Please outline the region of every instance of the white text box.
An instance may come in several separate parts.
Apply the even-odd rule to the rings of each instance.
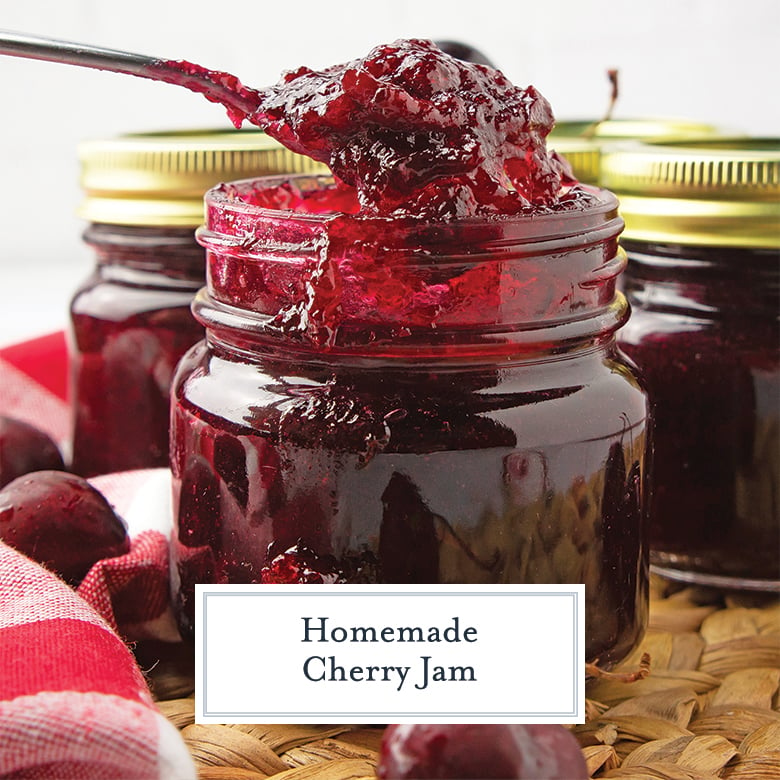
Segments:
[[[196,722],[201,723],[584,723],[584,585],[420,586],[339,584],[335,585],[196,585]]]

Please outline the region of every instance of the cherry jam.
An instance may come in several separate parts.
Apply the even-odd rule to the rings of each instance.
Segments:
[[[713,137],[615,147],[602,160],[602,179],[619,197],[627,228],[621,239],[630,259],[623,283],[634,314],[619,335],[621,347],[634,359],[647,381],[656,428],[649,535],[651,562],[661,574],[677,580],[730,589],[780,591],[780,232],[780,144],[777,139]]]
[[[427,40],[409,39],[375,47],[365,57],[316,71],[304,66],[284,74],[276,85],[258,90],[244,86],[235,76],[186,62],[165,62],[166,79],[204,93],[208,99],[223,103],[222,92],[226,89],[251,111],[228,104],[228,114],[238,127],[244,120],[257,125],[290,150],[325,164],[338,180],[352,190],[362,213],[444,219],[540,211],[570,197],[565,187],[574,183],[566,167],[555,155],[548,155],[544,140],[554,125],[550,104],[534,87],[520,88],[511,83],[503,73],[485,64],[455,59]],[[193,74],[219,87],[219,91],[188,81]]]
[[[73,412],[72,468],[84,476],[129,469],[163,467],[168,463],[170,383],[176,363],[186,350],[203,337],[203,329],[191,315],[190,306],[196,291],[205,284],[205,254],[193,235],[203,216],[203,193],[222,179],[312,170],[312,162],[291,153],[259,130],[194,130],[131,134],[85,142],[79,149],[84,197],[80,214],[89,222],[84,237],[97,259],[93,272],[76,293],[71,304],[71,404]]]
[[[625,291],[633,307],[633,316],[620,335],[621,346],[642,368],[656,412],[652,518],[650,529],[653,563],[674,578],[732,587],[780,590],[780,344],[777,319],[780,308],[780,277],[776,250],[704,247],[624,241],[631,262],[625,277]]]
[[[98,257],[94,271],[74,295],[71,304],[71,392],[73,413],[72,470],[83,476],[140,468],[165,467],[168,463],[170,385],[176,364],[186,350],[203,337],[203,328],[192,316],[189,305],[204,281],[204,252],[194,239],[192,228],[152,227],[91,224],[83,236]]]
[[[645,393],[627,359],[616,348],[614,335],[629,313],[615,282],[626,261],[616,242],[622,226],[613,195],[590,187],[579,209],[566,202],[541,214],[441,221],[368,215],[344,207],[355,200],[330,178],[238,181],[208,192],[206,224],[197,234],[207,251],[207,288],[197,295],[193,309],[207,336],[181,360],[174,380],[171,440],[175,527],[172,543],[175,603],[184,634],[193,632],[195,583],[311,582],[390,583],[586,583],[586,657],[611,664],[628,654],[643,632],[647,608],[647,562],[644,529],[648,420]]]

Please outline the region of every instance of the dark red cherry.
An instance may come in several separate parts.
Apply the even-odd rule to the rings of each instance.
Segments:
[[[12,417],[0,415],[0,487],[29,472],[51,469],[56,470],[64,470],[65,466],[59,448],[49,435],[30,424]]]
[[[551,724],[535,725],[477,724],[455,725],[413,725],[390,725],[384,733],[377,773],[382,780],[472,780],[477,777],[483,780],[509,779],[518,780],[588,780],[589,775],[577,740],[563,726]]]
[[[471,45],[460,41],[452,40],[434,40],[437,47],[447,54],[460,60],[486,65],[491,67],[495,67],[491,60],[483,53],[479,50]]]
[[[130,545],[126,527],[103,495],[81,477],[61,471],[46,470],[32,473],[17,478],[0,490],[0,540],[55,572],[71,585],[77,585],[95,562],[101,559],[118,556],[129,552]]]

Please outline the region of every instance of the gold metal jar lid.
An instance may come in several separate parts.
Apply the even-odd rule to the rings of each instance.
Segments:
[[[556,122],[547,142],[548,147],[566,158],[578,180],[590,184],[600,184],[600,167],[602,154],[609,145],[617,141],[634,140],[673,140],[714,136],[722,134],[718,128],[710,124],[681,119],[646,118],[639,119],[580,120]]]
[[[78,214],[88,221],[96,223],[147,226],[197,227],[203,220],[203,196],[208,189],[221,182],[282,173],[321,172],[327,169],[321,164],[290,151],[260,130],[201,130],[130,134],[107,139],[87,141],[79,145],[78,154],[81,167],[80,182],[85,195]]]
[[[602,146],[600,142],[588,139],[573,137],[556,137],[549,135],[547,142],[548,150],[556,152],[568,162],[574,175],[578,181],[588,184],[596,185],[599,183]]]
[[[694,141],[664,141],[616,146],[604,153],[601,164],[601,185],[616,193],[620,200],[620,211],[626,223],[624,238],[648,242],[757,248],[780,248],[780,138],[714,138]]]
[[[640,140],[663,139],[667,140],[715,135],[722,135],[722,131],[710,124],[686,119],[666,118],[631,118],[627,119],[589,120],[560,121],[555,124],[550,136],[603,139]]]

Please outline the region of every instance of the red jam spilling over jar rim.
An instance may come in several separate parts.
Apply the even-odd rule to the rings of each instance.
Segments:
[[[180,84],[203,92],[187,80],[188,74],[204,75],[257,107],[249,113],[228,107],[228,114],[238,127],[245,120],[258,126],[293,151],[327,164],[341,186],[352,190],[362,213],[443,219],[500,214],[537,213],[569,201],[575,203],[589,199],[560,159],[548,153],[544,141],[555,123],[549,103],[534,87],[517,88],[499,71],[482,64],[461,61],[444,53],[430,41],[413,39],[376,47],[366,57],[317,71],[304,67],[285,73],[276,85],[259,91],[244,86],[235,76],[184,62],[165,62],[181,71]]]
[[[396,354],[462,349],[465,334],[480,336],[473,348],[509,351],[568,344],[616,330],[628,317],[625,302],[616,291],[616,280],[626,261],[616,242],[623,225],[613,194],[587,187],[592,206],[529,216],[521,215],[441,221],[344,213],[344,192],[329,176],[266,177],[221,185],[206,194],[206,225],[198,231],[198,239],[207,249],[208,294],[202,292],[195,304],[196,315],[217,331],[222,312],[230,319],[240,309],[249,329],[267,337],[284,340],[293,347],[334,352],[364,348]]]

